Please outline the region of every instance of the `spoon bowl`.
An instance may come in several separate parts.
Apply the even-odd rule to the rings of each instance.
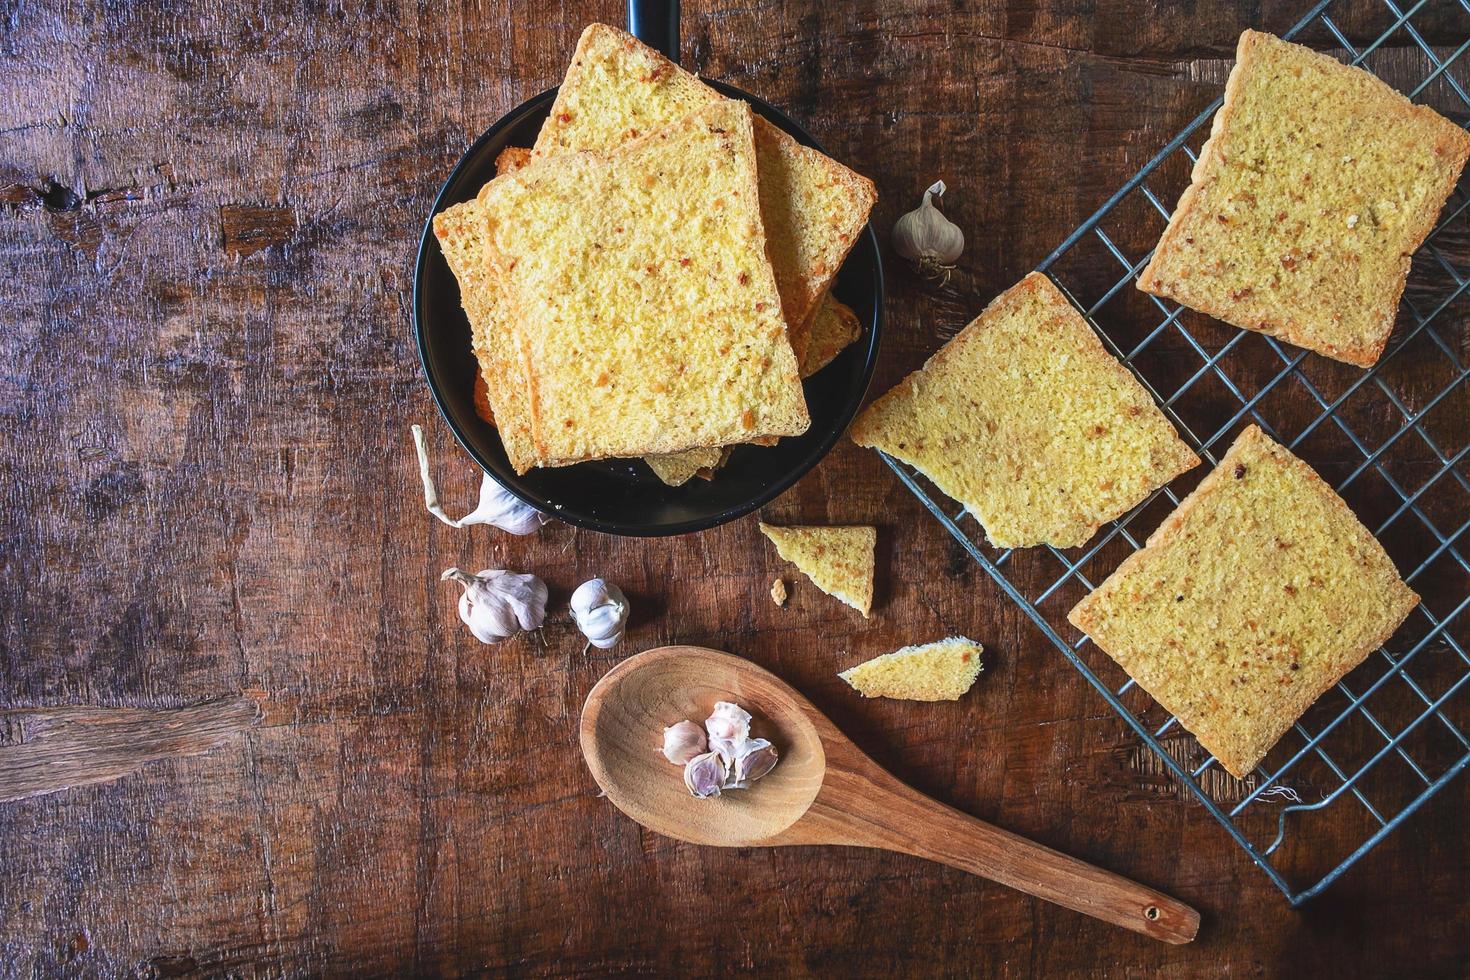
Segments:
[[[590,692],[581,718],[580,744],[592,775],[614,806],[649,830],[687,842],[713,846],[839,845],[881,848],[935,860],[1168,943],[1188,943],[1198,931],[1198,912],[1164,894],[975,819],[927,797],[898,781],[866,756],[802,695],[762,667],[727,653],[694,646],[669,646],[646,651],[617,664]],[[734,701],[753,714],[752,735],[769,739],[781,758],[773,771],[747,788],[706,799],[694,798],[684,786],[680,768],[669,763],[660,752],[663,728],[685,719],[701,723],[717,701]]]

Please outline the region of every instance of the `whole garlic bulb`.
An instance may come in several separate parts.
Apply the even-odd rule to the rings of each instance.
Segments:
[[[892,239],[895,250],[903,257],[915,263],[920,273],[931,279],[947,280],[964,248],[964,235],[960,228],[945,218],[934,205],[933,198],[942,196],[947,188],[943,181],[937,181],[925,191],[921,205],[916,209],[900,217],[893,228]]]
[[[623,638],[629,611],[629,605],[625,595],[617,586],[600,578],[594,578],[584,583],[575,590],[570,599],[571,614],[578,627],[588,639],[590,644],[601,649],[609,649]]]
[[[489,569],[470,575],[457,568],[449,568],[442,574],[441,580],[454,580],[465,588],[458,605],[459,616],[477,638],[487,644],[497,642],[521,630],[531,630],[540,627],[544,621],[548,591],[546,585],[534,575]]]
[[[422,428],[416,424],[411,427],[419,462],[421,480],[423,485],[426,509],[442,522],[452,527],[460,528],[477,524],[489,524],[516,535],[524,535],[532,533],[549,522],[549,518],[516,497],[485,473],[482,478],[479,501],[474,511],[459,520],[449,517],[439,502],[436,487],[430,473],[426,446]]]
[[[669,762],[678,765],[685,765],[693,758],[707,751],[705,732],[696,724],[688,720],[684,720],[664,729],[662,753]]]

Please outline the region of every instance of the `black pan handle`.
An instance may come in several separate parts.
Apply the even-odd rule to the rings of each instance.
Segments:
[[[654,48],[676,63],[679,61],[680,39],[679,16],[679,0],[628,0],[627,9],[628,31],[644,43]]]

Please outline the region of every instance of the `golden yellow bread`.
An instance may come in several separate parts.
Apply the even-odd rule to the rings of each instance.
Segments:
[[[760,522],[759,529],[775,546],[780,557],[793,564],[825,592],[858,610],[866,618],[872,608],[876,528],[869,526],[802,526],[776,527]]]
[[[1068,547],[1084,544],[1101,524],[1120,515],[1198,461],[1132,374],[1106,351],[1091,328],[1044,275],[1033,273],[994,300],[978,317],[915,372],[867,408],[855,422],[850,435],[858,444],[879,449],[916,467],[979,520],[992,544],[1006,548],[1041,544]]]
[[[794,350],[800,359],[806,351],[809,314],[826,290],[863,228],[877,196],[872,182],[757,117],[755,121],[761,205],[771,257]],[[603,24],[592,24],[584,30],[548,119],[537,138],[534,153],[539,158],[580,150],[603,151],[670,123],[724,97],[627,33]]]
[[[828,365],[842,350],[857,340],[861,333],[861,327],[856,314],[848,307],[829,295],[823,297],[814,311],[809,341],[802,359],[800,373],[803,378],[809,377]]]
[[[513,146],[505,146],[496,157],[495,166],[498,175],[514,172],[524,166],[531,161],[533,151],[529,148]]]
[[[481,415],[496,425],[511,463],[534,460],[530,410],[524,372],[518,357],[513,325],[504,315],[499,285],[489,263],[486,251],[488,232],[486,214],[477,201],[460,203],[435,216],[434,229],[441,251],[459,283],[461,303],[471,327],[473,352],[478,360],[486,405]],[[477,391],[477,411],[481,411]]]
[[[1309,466],[1252,426],[1242,433],[1217,466],[1130,558],[1070,612],[1069,618],[1183,725],[1233,775],[1244,777],[1315,700],[1391,636],[1418,601],[1380,545],[1331,488]]]
[[[534,162],[487,184],[478,197],[488,228],[485,249],[527,381],[534,456],[511,460],[518,470],[600,458],[648,455],[802,433],[810,422],[764,244],[757,193],[750,111],[741,103],[721,100],[672,125],[603,154],[575,153]],[[497,420],[503,415],[492,385],[491,399]]]
[[[925,701],[955,701],[970,689],[982,670],[981,656],[984,649],[980,644],[963,637],[952,637],[929,644],[910,646],[859,664],[838,675],[862,696]]]
[[[1364,368],[1376,362],[1389,338],[1413,253],[1428,235],[1470,152],[1470,134],[1426,107],[1415,105],[1369,73],[1266,33],[1244,32],[1222,104],[1193,175],[1138,286],[1243,328],[1258,331]]]
[[[670,486],[679,486],[705,471],[712,473],[721,463],[725,451],[720,447],[709,447],[688,450],[680,453],[647,456],[643,458],[661,481]]]
[[[829,295],[822,299],[815,310],[811,338],[800,372],[802,378],[809,377],[829,364],[841,350],[856,340],[861,332],[857,315],[849,308]],[[680,486],[695,475],[708,480],[729,459],[730,447],[725,447],[723,451],[696,449],[683,453],[645,458],[660,480],[671,486]]]

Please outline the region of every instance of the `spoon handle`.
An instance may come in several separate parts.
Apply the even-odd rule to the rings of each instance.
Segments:
[[[1191,942],[1198,930],[1199,916],[1194,909],[1159,892],[969,816],[922,795],[875,766],[868,772],[831,765],[831,759],[821,792],[804,822],[831,843],[880,848],[925,858],[1010,886],[1020,891],[1171,944]]]

